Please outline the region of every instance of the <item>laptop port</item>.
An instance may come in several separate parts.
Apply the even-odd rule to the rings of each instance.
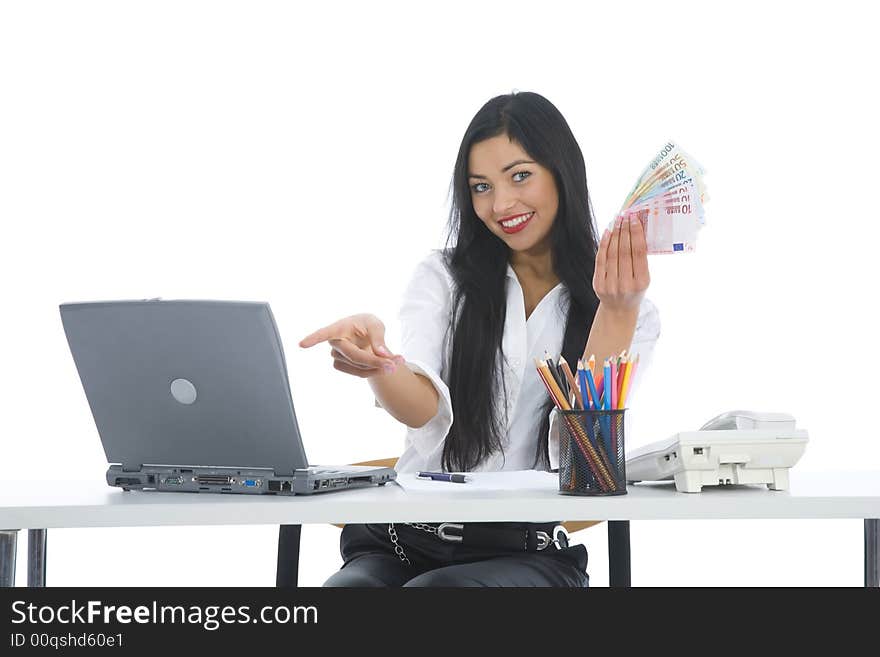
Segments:
[[[282,485],[284,482],[277,480],[269,480],[268,485],[268,490],[271,492],[282,492]]]
[[[139,477],[115,477],[115,485],[140,485],[142,482]]]
[[[258,485],[256,480],[250,479],[246,479],[242,481],[242,483],[245,487],[255,487]]]
[[[183,477],[179,476],[170,476],[164,478],[161,482],[167,485],[183,485]]]
[[[233,479],[231,476],[217,475],[196,475],[195,479],[197,483],[202,484],[227,485],[233,483]]]

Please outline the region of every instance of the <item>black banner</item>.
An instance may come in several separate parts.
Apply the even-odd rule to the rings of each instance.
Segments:
[[[414,589],[226,588],[0,588],[0,656],[38,650],[63,654],[72,650],[121,654],[194,647],[224,651],[233,648],[266,649],[323,648],[332,656],[343,648],[361,650],[372,655],[388,646],[431,644],[442,650],[473,644],[469,637],[490,637],[494,644],[547,650],[552,643],[586,646],[582,641],[613,637],[627,645],[644,640],[669,646],[670,632],[684,636],[711,635],[725,627],[728,640],[735,625],[739,639],[767,629],[778,640],[779,627],[795,621],[798,627],[858,630],[857,615],[840,611],[849,607],[872,613],[879,608],[880,594],[877,590],[838,589]]]

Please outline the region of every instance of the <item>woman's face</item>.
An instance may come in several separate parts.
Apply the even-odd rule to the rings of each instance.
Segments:
[[[558,192],[552,172],[537,163],[516,143],[504,134],[472,144],[468,162],[468,178],[473,206],[476,213],[492,233],[502,239],[512,251],[541,253],[550,245],[550,232],[558,210]]]

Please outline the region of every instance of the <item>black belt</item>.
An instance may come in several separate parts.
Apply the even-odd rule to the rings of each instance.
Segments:
[[[569,543],[567,531],[561,524],[553,523],[546,524],[534,523],[514,525],[507,523],[459,523],[445,522],[435,526],[421,523],[413,527],[434,534],[443,541],[455,543],[470,547],[529,552],[542,551],[553,545],[557,545],[560,549],[568,547]]]

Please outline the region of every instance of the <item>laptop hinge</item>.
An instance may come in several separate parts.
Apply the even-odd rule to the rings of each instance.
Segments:
[[[136,472],[142,470],[142,464],[135,465],[128,463],[122,463],[121,468],[123,472]]]

